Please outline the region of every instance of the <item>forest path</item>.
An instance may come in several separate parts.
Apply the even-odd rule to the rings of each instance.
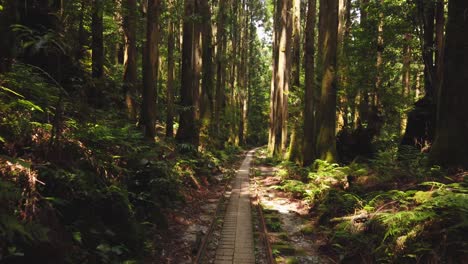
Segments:
[[[254,246],[251,208],[249,188],[249,174],[251,161],[256,150],[250,150],[247,154],[238,171],[234,180],[230,198],[224,218],[224,222],[221,234],[221,239],[216,251],[216,255],[215,264],[241,263],[244,264],[255,263]]]

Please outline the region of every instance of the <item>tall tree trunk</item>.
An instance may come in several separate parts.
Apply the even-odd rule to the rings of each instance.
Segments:
[[[238,30],[239,10],[239,0],[231,0],[232,13],[231,16],[231,45],[232,49],[230,59],[230,68],[231,66],[229,84],[230,90],[228,102],[228,106],[229,122],[230,125],[229,130],[229,141],[234,144],[236,143],[238,134],[236,128],[238,124],[236,121],[236,88],[238,84],[238,80],[239,74],[238,73],[239,66],[237,58],[238,54],[239,44],[240,39]]]
[[[317,129],[317,134],[316,149],[318,158],[331,162],[336,161],[337,156],[336,151],[336,102],[337,98],[336,89],[336,65],[338,26],[338,0],[320,0],[320,10],[319,37],[323,42],[319,42],[319,49],[321,70],[319,71],[320,95],[320,100],[317,112],[317,125],[321,125]]]
[[[373,114],[376,114],[379,108],[380,100],[379,96],[382,92],[383,72],[383,68],[384,64],[383,63],[384,41],[383,34],[384,34],[383,30],[384,24],[384,15],[383,11],[379,11],[379,18],[377,28],[377,48],[376,65],[375,63],[376,69],[376,74],[375,85],[374,90],[372,95],[373,97],[371,102]],[[383,10],[384,0],[379,0],[380,8]]]
[[[137,84],[138,80],[137,71],[137,60],[136,33],[137,5],[136,0],[124,0],[122,7],[123,7],[123,27],[125,44],[124,53],[124,66],[123,83],[128,116],[132,121],[136,120],[137,114],[136,98],[137,94]]]
[[[216,92],[214,126],[215,133],[219,139],[221,135],[221,119],[223,115],[224,111],[225,103],[225,77],[226,73],[225,62],[226,38],[225,24],[226,20],[226,15],[225,11],[226,7],[226,0],[219,0],[219,4],[217,18],[217,32],[216,41],[217,45],[216,64]]]
[[[293,0],[293,25],[292,23],[293,31],[292,55],[291,78],[292,79],[291,86],[291,91],[297,94],[301,85],[300,81],[301,57],[301,49],[300,51],[301,43],[301,0]],[[295,161],[299,162],[301,155],[302,137],[302,133],[299,133],[301,128],[299,120],[302,117],[301,114],[296,114],[294,118],[291,134],[289,151],[288,158],[291,161]]]
[[[167,94],[167,103],[166,126],[166,137],[173,137],[174,135],[174,85],[175,63],[174,55],[175,43],[175,23],[170,19],[168,23],[168,36],[167,53],[168,51],[167,60],[168,67],[167,72],[167,88],[166,86]],[[175,11],[174,0],[169,0],[169,12]]]
[[[288,107],[288,96],[290,79],[291,56],[290,51],[292,28],[292,17],[290,14],[291,4],[292,4],[291,0],[277,0],[277,19],[278,26],[274,28],[278,30],[275,34],[277,40],[276,47],[273,51],[278,53],[276,67],[273,67],[273,78],[275,83],[273,87],[274,96],[272,97],[273,107],[273,118],[270,122],[271,126],[270,130],[272,130],[270,144],[269,142],[270,155],[283,155],[287,141],[287,129]]]
[[[143,58],[143,86],[141,112],[141,122],[144,127],[145,135],[149,139],[153,140],[156,135],[155,123],[156,124],[157,85],[159,60],[159,34],[158,30],[160,6],[160,0],[148,0],[147,15],[147,26],[146,31],[145,54]]]
[[[243,14],[240,20],[241,31],[240,48],[239,74],[239,105],[238,134],[239,144],[241,145],[245,144],[245,138],[247,125],[248,85],[248,72],[247,74],[248,67],[248,63],[249,37],[250,11],[248,3],[244,0],[243,0],[241,9]]]
[[[423,50],[424,72],[424,78],[425,96],[433,100],[434,92],[434,58],[434,28],[435,10],[435,6],[433,1],[419,0],[417,1],[418,7],[418,14],[422,22],[423,30]]]
[[[408,33],[405,37],[405,41],[403,49],[403,55],[402,78],[402,90],[401,94],[402,98],[410,98],[410,94],[409,94],[411,87],[411,79],[410,81],[411,75],[411,65],[412,57],[411,53],[412,53],[411,45],[412,35]],[[407,119],[403,116],[401,116],[400,125],[400,133],[403,132],[406,127],[406,123]]]
[[[117,38],[112,49],[112,52],[111,57],[113,65],[124,64],[125,48],[125,36],[123,26],[123,15],[124,15],[122,11],[124,7],[124,3],[121,2],[124,0],[117,0],[119,1],[115,1],[115,10],[113,20],[117,25],[117,29],[115,33]]]
[[[345,88],[347,84],[348,74],[348,64],[346,50],[346,43],[349,37],[351,24],[351,19],[350,15],[351,9],[351,0],[339,0],[339,15],[338,30],[337,63],[337,90],[342,90],[344,95],[338,102],[339,115],[338,120],[342,120],[343,129],[347,129],[353,121],[348,119],[348,106],[352,107],[351,106],[355,98],[355,94],[350,94],[350,92]]]
[[[276,130],[277,130],[278,115],[277,114],[277,101],[278,81],[276,75],[278,70],[279,46],[279,37],[280,13],[278,4],[278,0],[274,6],[273,19],[273,29],[272,66],[272,74],[270,92],[270,105],[269,128],[268,151],[269,155],[273,155],[275,151],[275,147],[277,140],[276,138],[277,134]]]
[[[290,81],[291,77],[291,69],[292,57],[290,53],[287,52],[291,50],[292,30],[292,16],[290,11],[292,7],[292,0],[283,0],[287,3],[283,3],[283,5],[286,5],[285,12],[283,7],[282,18],[286,20],[286,36],[284,49],[280,46],[282,54],[285,58],[284,57],[285,62],[283,86],[283,98],[282,102],[281,125],[281,154],[283,155],[287,145],[288,137],[288,127],[289,111],[288,107],[289,99]],[[280,56],[280,62],[281,60],[281,54]]]
[[[435,5],[434,1],[416,0],[417,8],[417,17],[422,28],[422,36],[420,36],[422,43],[422,54],[424,65],[424,88],[425,94],[423,98],[416,102],[413,110],[408,113],[408,120],[406,130],[401,145],[406,145],[413,146],[422,150],[426,149],[430,146],[434,139],[434,135],[436,124],[436,103],[438,99],[435,90],[438,82],[436,78],[434,63],[434,37]],[[440,41],[439,45],[443,45]]]
[[[370,90],[367,84],[367,81],[365,81],[365,85],[358,91],[359,96],[358,117],[357,123],[358,127],[367,126],[369,122],[370,110]],[[361,15],[360,22],[361,26],[365,31],[369,26],[368,13],[367,9],[369,5],[369,0],[360,0],[360,9]],[[371,71],[367,67],[367,60],[363,65],[363,71],[367,72]]]
[[[468,168],[468,103],[468,89],[465,87],[468,82],[468,41],[468,22],[467,18],[468,6],[468,1],[462,0],[450,0],[448,8],[448,20],[446,32],[445,54],[444,63],[445,67],[443,77],[442,86],[438,103],[437,114],[436,137],[429,157],[436,163],[441,165]]]
[[[435,56],[435,82],[434,93],[436,98],[438,97],[442,83],[443,73],[444,65],[443,67],[444,49],[444,35],[445,23],[444,4],[444,0],[437,0],[436,4],[435,19],[436,19],[435,30],[436,35],[435,40],[435,49],[436,47]]]
[[[211,9],[209,4],[207,0],[200,0],[200,12],[202,20],[202,71],[203,73],[202,78],[201,101],[200,105],[201,107],[200,111],[202,120],[201,119],[202,130],[209,129],[213,112],[213,96],[214,92],[213,89],[214,85],[213,70],[213,53],[212,32],[211,13]],[[206,134],[209,131],[205,131]]]
[[[180,102],[182,109],[180,112],[179,127],[175,138],[180,142],[196,145],[198,144],[198,134],[195,116],[195,107],[196,107],[194,99],[194,81],[193,83],[194,74],[193,55],[194,57],[193,44],[197,37],[194,34],[194,22],[192,18],[195,9],[195,0],[185,0],[184,5],[184,10],[185,18],[183,24],[182,64],[181,85],[181,90],[180,94],[181,98]]]
[[[193,89],[193,97],[195,116],[195,126],[199,132],[200,123],[201,97],[202,96],[200,83],[201,79],[202,63],[202,28],[202,24],[199,18],[194,20],[194,34],[194,39],[192,44],[193,54]],[[200,0],[195,0],[194,16],[199,17],[200,13]],[[198,138],[196,143],[194,144],[198,146]]]
[[[308,0],[308,4],[307,19],[305,33],[305,88],[304,111],[304,122],[303,159],[303,165],[307,166],[313,163],[316,157],[315,142],[316,142],[314,129],[315,119],[315,115],[314,110],[316,106],[314,104],[315,76],[315,66],[314,68],[315,60],[315,35],[316,13],[316,0]]]
[[[93,0],[92,13],[92,77],[98,79],[102,79],[104,72],[104,54],[103,31],[103,23],[104,1],[102,0]]]
[[[299,89],[300,85],[300,73],[301,49],[300,51],[301,43],[301,0],[293,0],[292,16],[292,34],[293,38],[292,49],[291,81],[292,87],[291,85],[292,90],[295,89]]]

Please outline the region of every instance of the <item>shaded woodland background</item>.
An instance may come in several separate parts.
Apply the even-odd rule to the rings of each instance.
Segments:
[[[465,263],[467,249],[468,203],[467,193],[468,141],[468,37],[467,2],[463,0],[283,0],[86,0],[72,1],[24,0],[0,0],[0,263],[149,263],[162,253],[155,235],[172,224],[166,213],[184,200],[185,194],[216,182],[214,177],[235,161],[242,148],[265,145],[268,158],[258,161],[282,168],[282,179],[278,188],[309,203],[312,217],[318,219],[316,233],[326,236],[330,244],[322,252],[344,263]],[[366,228],[339,219],[359,212],[366,215]]]

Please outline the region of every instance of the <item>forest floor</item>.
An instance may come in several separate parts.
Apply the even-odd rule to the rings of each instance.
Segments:
[[[273,255],[277,263],[332,263],[328,257],[320,254],[319,247],[324,245],[324,238],[318,234],[314,234],[312,229],[315,225],[316,219],[310,217],[310,206],[302,200],[294,198],[291,194],[281,191],[275,188],[281,181],[281,177],[277,175],[278,169],[273,166],[263,164],[259,164],[253,168],[254,175],[251,179],[252,192],[258,197],[258,201],[263,211],[267,230],[267,236],[272,249]]]

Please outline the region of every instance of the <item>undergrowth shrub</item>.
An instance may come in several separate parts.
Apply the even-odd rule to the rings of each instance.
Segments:
[[[343,166],[319,160],[305,170],[306,177],[297,177],[304,173],[294,164],[287,162],[281,163],[279,174],[282,180],[279,185],[274,187],[307,201],[318,218],[317,222],[327,237],[327,244],[323,248],[328,255],[333,256],[341,263],[458,263],[468,257],[468,239],[464,234],[468,233],[468,175],[462,173],[457,176],[442,177],[448,173],[436,166],[430,166],[425,153],[416,152],[412,149],[402,149],[392,148],[386,151],[377,153],[376,157],[367,164],[356,162]]]
[[[377,262],[382,263],[412,263],[417,262],[432,263],[456,262],[467,257],[466,248],[468,241],[464,235],[468,230],[468,196],[467,185],[458,183],[446,184],[435,182],[427,182],[420,185],[421,190],[411,190],[403,191],[395,190],[378,192],[371,194],[359,201],[360,206],[338,204],[348,195],[343,193],[330,197],[330,201],[337,201],[326,206],[325,212],[334,216],[346,214],[343,210],[339,214],[332,210],[334,204],[341,208],[349,208],[348,215],[353,209],[367,212],[364,224],[356,222],[355,218],[343,218],[342,222],[332,226],[330,242],[335,252],[340,255],[344,263],[350,263],[357,261],[369,263]],[[323,220],[322,224],[328,225],[331,223]],[[362,224],[360,229],[355,227]]]

